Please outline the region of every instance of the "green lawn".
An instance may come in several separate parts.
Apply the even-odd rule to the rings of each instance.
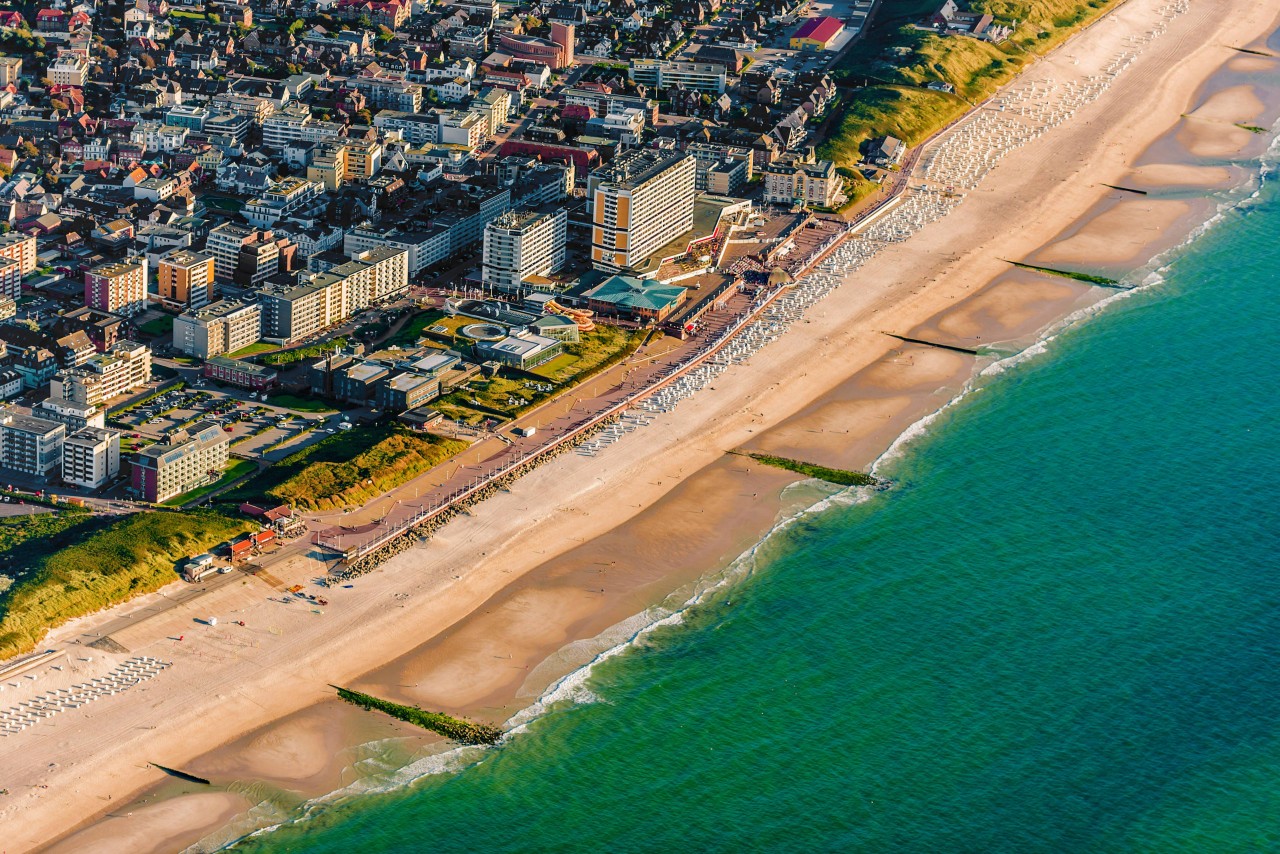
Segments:
[[[427,327],[439,323],[446,318],[444,314],[437,311],[429,310],[412,317],[404,326],[391,337],[387,343],[402,346],[411,346],[424,336]]]
[[[139,331],[151,337],[159,337],[171,335],[174,322],[174,317],[165,314],[164,316],[150,320],[142,324],[138,327]]]
[[[231,353],[226,354],[228,358],[237,359],[255,355],[262,353],[271,351],[276,349],[277,345],[270,344],[265,342],[256,342]]]
[[[163,506],[178,507],[201,498],[256,470],[258,465],[250,460],[234,460],[215,483],[200,487],[163,502]]]
[[[270,396],[267,402],[274,406],[283,407],[297,412],[318,413],[330,413],[336,411],[332,406],[320,400],[312,398],[305,398],[290,394],[276,394]]]
[[[593,331],[582,334],[579,341],[565,344],[563,354],[534,369],[534,373],[559,383],[573,383],[578,382],[608,365],[613,364],[630,354],[643,342],[646,333],[642,331],[629,332],[616,326],[598,325]]]
[[[177,567],[186,557],[200,553],[240,533],[256,530],[257,526],[249,520],[206,511],[138,513],[116,521],[94,516],[50,539],[31,542],[42,549],[25,561],[29,572],[0,602],[0,660],[32,650],[49,630],[68,621],[162,587],[178,578]]]
[[[262,361],[268,364],[276,366],[287,365],[295,362],[318,358],[332,351],[346,346],[348,340],[344,337],[339,337],[330,341],[320,342],[303,347],[271,353],[262,357]]]

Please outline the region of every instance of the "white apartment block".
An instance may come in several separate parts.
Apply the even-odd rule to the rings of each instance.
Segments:
[[[63,444],[62,455],[62,479],[69,483],[92,489],[99,488],[118,475],[120,470],[120,434],[116,431],[91,427],[85,427],[66,436]]]
[[[258,303],[235,300],[221,300],[202,308],[185,312],[175,319],[173,330],[173,346],[181,352],[204,360],[236,351],[260,341],[262,332],[261,307]]]
[[[327,207],[324,184],[297,177],[289,177],[275,183],[260,197],[251,199],[241,212],[252,225],[269,228],[281,220],[291,218],[310,220],[322,214]]]
[[[85,406],[105,407],[107,402],[149,382],[151,378],[151,352],[148,346],[125,340],[116,343],[107,353],[95,355],[79,367],[58,372],[49,383],[49,399],[55,401],[68,401]]]
[[[643,58],[631,60],[629,77],[640,83],[662,91],[681,83],[685,88],[718,95],[725,92],[727,84],[727,66],[714,63],[685,62]]]
[[[52,84],[56,86],[71,86],[83,88],[86,82],[89,69],[88,62],[82,57],[72,54],[63,54],[48,66],[48,76]]]
[[[562,207],[549,211],[514,211],[503,214],[486,225],[483,242],[483,281],[486,286],[510,293],[518,293],[522,288],[522,283],[531,276],[544,276],[563,265],[566,253],[567,210]]]
[[[0,416],[0,467],[36,476],[46,476],[60,466],[62,458],[62,448],[66,433],[66,427],[59,423],[25,415],[6,413]]]

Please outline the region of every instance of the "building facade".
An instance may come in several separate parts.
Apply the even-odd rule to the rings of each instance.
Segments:
[[[85,427],[68,434],[63,442],[62,461],[62,479],[66,482],[90,489],[95,489],[104,485],[120,473],[120,434],[115,431],[91,427]]]
[[[85,274],[85,305],[90,308],[122,316],[132,316],[145,310],[147,299],[146,265],[139,261],[126,261],[97,266]]]
[[[482,279],[485,285],[507,293],[518,293],[522,288],[522,282],[531,276],[544,276],[562,266],[566,257],[567,210],[562,207],[547,211],[531,210],[505,213],[487,225],[484,234]]]
[[[199,309],[213,301],[214,291],[215,263],[213,256],[184,250],[169,254],[160,260],[157,267],[159,297],[166,302],[195,309]]]
[[[683,153],[650,149],[639,149],[621,153],[607,166],[593,172],[587,180],[592,219],[592,263],[598,269],[613,271],[633,268],[661,247],[692,229],[696,173],[695,158]]]
[[[35,417],[7,413],[0,417],[0,467],[39,477],[47,477],[56,471],[62,462],[62,449],[66,433],[65,425]]]
[[[136,454],[132,462],[131,483],[134,491],[145,500],[155,503],[162,502],[217,480],[228,461],[230,438],[216,423],[204,422],[187,431],[178,431],[167,442],[149,446]]]
[[[219,301],[199,309],[185,312],[176,319],[173,328],[173,346],[179,351],[197,358],[206,359],[233,352],[258,342],[262,336],[262,309],[259,303],[231,299]]]

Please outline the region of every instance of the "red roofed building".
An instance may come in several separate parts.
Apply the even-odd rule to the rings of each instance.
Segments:
[[[43,9],[38,12],[36,17],[37,25],[37,29],[41,31],[61,31],[67,28],[68,15],[65,11],[57,9]]]
[[[807,20],[793,35],[790,41],[790,47],[794,50],[813,52],[828,49],[831,44],[844,30],[844,24],[837,18],[825,16]]]

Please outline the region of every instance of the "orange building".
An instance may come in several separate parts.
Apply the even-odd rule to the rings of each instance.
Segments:
[[[213,256],[183,250],[171,254],[161,259],[158,266],[159,294],[162,301],[197,309],[213,302],[215,261]]]

